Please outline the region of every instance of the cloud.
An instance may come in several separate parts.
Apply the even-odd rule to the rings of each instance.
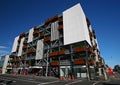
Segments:
[[[0,51],[0,56],[5,55],[11,53],[9,51],[1,50]]]
[[[0,46],[0,49],[8,48],[6,46]]]

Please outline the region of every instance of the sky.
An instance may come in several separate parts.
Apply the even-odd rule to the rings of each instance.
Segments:
[[[62,12],[78,3],[80,3],[86,16],[88,17],[91,23],[92,27],[95,31],[97,38],[101,55],[105,59],[105,63],[112,67],[113,68],[115,64],[120,64],[120,40],[120,4],[120,0],[0,0],[0,55],[10,54],[11,52],[12,47],[13,43],[15,37],[21,34],[21,33],[29,31],[32,27],[37,26],[43,23],[44,23],[44,21],[53,16],[57,14],[62,14]]]

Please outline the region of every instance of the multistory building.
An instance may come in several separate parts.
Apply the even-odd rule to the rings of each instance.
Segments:
[[[104,67],[104,61],[100,54],[100,50],[99,49],[97,39],[95,33],[95,32],[92,28],[91,24],[87,17],[85,15],[80,4],[78,4],[66,10],[60,15],[56,15],[48,19],[42,24],[38,26],[35,26],[32,28],[27,32],[22,33],[14,39],[14,41],[13,46],[8,65],[9,69],[11,66],[11,72],[17,72],[20,74],[35,74],[43,76],[51,76],[60,77],[60,79],[67,78],[70,76],[73,78],[86,78],[90,79],[94,77],[100,75],[98,76],[106,75],[105,72],[106,74]]]

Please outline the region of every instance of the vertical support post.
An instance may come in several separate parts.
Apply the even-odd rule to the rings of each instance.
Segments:
[[[72,54],[70,54],[71,56],[71,71],[70,75],[72,80],[74,80],[74,75],[73,62],[73,58]],[[72,45],[70,45],[70,52],[72,52]]]
[[[46,71],[46,76],[47,78],[48,68],[48,58],[47,56],[47,60]]]
[[[88,56],[88,49],[86,41],[84,43],[86,51],[86,68],[88,80],[90,81],[90,73],[89,69]]]
[[[48,63],[49,51],[49,45],[48,47],[47,55],[46,66],[46,72],[45,76],[47,77],[48,73]]]

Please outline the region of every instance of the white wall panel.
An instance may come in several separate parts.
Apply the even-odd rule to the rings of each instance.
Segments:
[[[21,40],[20,45],[18,52],[18,56],[21,56],[22,54],[23,43],[25,39],[24,36]]]
[[[88,30],[85,16],[83,11],[80,5],[81,4],[78,4],[74,6],[69,9],[67,9],[67,10],[63,12],[63,24],[64,38],[64,45],[65,45],[77,42],[84,41],[85,40],[91,45],[89,34]]]
[[[32,41],[33,41],[33,36],[34,28],[33,28],[29,30],[28,41],[28,43]]]
[[[8,62],[9,58],[9,55],[6,55],[5,58],[4,63],[2,69],[2,74],[5,74]]]
[[[14,40],[13,47],[12,48],[12,52],[15,52],[17,48],[19,36],[17,36]]]
[[[51,24],[51,41],[55,40],[59,38],[58,25],[58,21],[57,21]]]
[[[43,57],[43,49],[44,43],[43,45],[43,40],[38,40],[37,44],[36,55],[35,59],[37,60],[38,59],[42,59]]]

